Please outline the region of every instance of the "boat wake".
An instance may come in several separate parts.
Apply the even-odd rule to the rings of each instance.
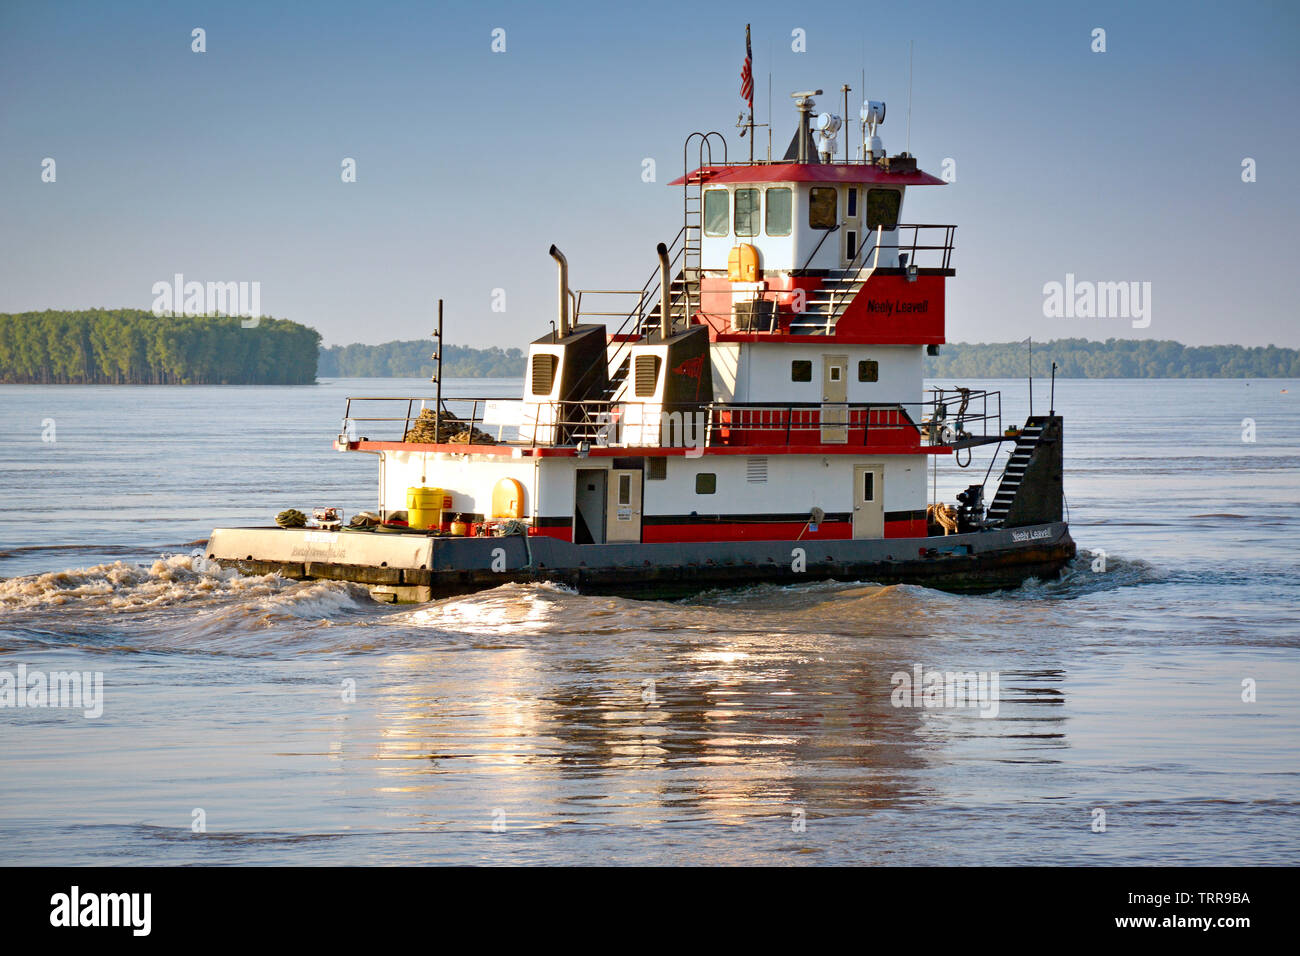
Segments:
[[[234,650],[242,645],[247,652],[260,653],[278,636],[267,632],[278,627],[286,636],[301,632],[304,625],[331,624],[383,609],[370,600],[365,587],[334,581],[293,581],[276,575],[248,576],[234,570],[196,564],[193,556],[161,555],[150,563],[133,564],[121,561],[0,581],[0,650],[14,650],[25,645],[147,651]]]
[[[967,613],[970,600],[1062,601],[1103,591],[1162,582],[1168,578],[1147,562],[1108,556],[1103,570],[1084,552],[1054,581],[1029,581],[1020,588],[972,598],[911,585],[824,581],[711,590],[675,602],[583,594],[557,583],[515,584],[422,605],[393,607],[372,602],[364,586],[334,581],[294,581],[275,575],[249,576],[232,569],[209,567],[190,555],[163,555],[150,562],[134,564],[121,561],[0,581],[1,651],[30,647],[275,656],[284,653],[359,653],[401,647],[451,651],[459,648],[512,647],[550,638],[651,641],[668,636],[689,640],[761,632],[770,635],[804,633],[809,619],[821,621],[820,634],[863,635],[936,624],[935,618]]]

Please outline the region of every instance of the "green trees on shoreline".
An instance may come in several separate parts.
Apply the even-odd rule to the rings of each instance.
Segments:
[[[1272,346],[1251,348],[1233,345],[1187,346],[1175,341],[1062,339],[1033,345],[1034,375],[1046,377],[1052,361],[1058,362],[1057,376],[1065,378],[1300,377],[1300,350]],[[355,344],[322,349],[319,372],[322,377],[429,377],[432,371],[433,341],[416,339],[373,345]],[[925,374],[933,378],[1016,378],[1029,373],[1029,349],[1025,343],[953,343],[942,346],[939,356],[926,357]],[[525,355],[518,349],[476,349],[450,345],[443,347],[445,378],[523,377]]]
[[[427,378],[432,374],[434,364],[431,358],[434,348],[432,338],[389,342],[378,345],[353,344],[322,349],[318,373],[323,377],[410,377]],[[503,350],[497,347],[478,349],[463,346],[443,345],[443,378],[522,377],[524,373],[524,353],[518,348]]]
[[[421,339],[320,348],[320,334],[305,325],[282,319],[260,318],[256,327],[244,328],[240,317],[156,316],[143,309],[0,313],[0,383],[43,384],[312,384],[318,374],[324,377],[429,377],[433,370],[431,339]],[[1255,378],[1282,377],[1300,378],[1300,350],[1271,346],[1250,348],[1236,345],[1186,346],[1175,341],[1063,339],[1033,344],[1033,375],[1045,378],[1054,360],[1061,378]],[[939,355],[925,358],[925,375],[931,378],[1016,378],[1029,372],[1029,347],[1023,343],[953,343],[942,346]],[[445,378],[521,377],[525,370],[522,350],[444,345],[443,352]]]
[[[1064,378],[1237,378],[1300,377],[1300,350],[1275,347],[1246,347],[1234,345],[1188,346],[1169,340],[1127,340],[1111,338],[1103,342],[1080,339],[1063,339],[1033,344],[1033,375],[1046,378],[1054,360],[1058,365],[1056,376]],[[1017,378],[1029,374],[1029,346],[1024,343],[955,343],[942,346],[938,357],[926,357],[925,374],[932,378]]]
[[[244,328],[240,317],[156,316],[144,310],[84,310],[0,314],[0,382],[30,384],[313,384],[321,338],[315,330],[288,320],[261,318],[255,327]]]

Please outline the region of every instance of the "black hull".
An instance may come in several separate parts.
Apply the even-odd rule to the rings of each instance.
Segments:
[[[287,577],[342,580],[368,585],[377,600],[416,602],[469,593],[510,583],[555,582],[592,594],[618,594],[651,599],[680,597],[708,589],[746,586],[761,583],[788,584],[820,580],[867,581],[883,584],[914,584],[959,593],[982,593],[1017,586],[1030,578],[1056,578],[1077,551],[1064,521],[1011,529],[938,537],[871,540],[577,545],[545,537],[434,538],[431,558],[424,567],[401,568],[369,566],[339,561],[288,562],[214,557],[247,573],[279,573]]]

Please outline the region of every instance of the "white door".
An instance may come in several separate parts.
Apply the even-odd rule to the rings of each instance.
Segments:
[[[863,199],[863,190],[855,186],[845,188],[844,201],[842,205],[843,213],[841,221],[841,248],[842,258],[841,267],[846,268],[853,262],[861,248],[862,237],[861,228],[861,207]]]
[[[642,500],[642,469],[611,469],[610,474],[607,526],[607,538],[608,542],[625,541],[639,542],[641,538]]]
[[[853,538],[882,538],[884,529],[883,492],[883,465],[855,465],[854,470],[853,519]]]
[[[848,367],[848,360],[846,355],[823,355],[823,403],[821,409],[821,442],[826,443],[846,443],[848,439],[847,371]]]

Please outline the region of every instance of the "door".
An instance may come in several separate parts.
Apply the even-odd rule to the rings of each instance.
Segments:
[[[879,465],[854,465],[853,526],[853,538],[882,538],[884,529],[883,490],[883,466]]]
[[[607,471],[603,469],[577,469],[576,482],[573,539],[575,544],[606,543],[606,503]]]
[[[842,268],[848,268],[856,258],[861,248],[861,190],[855,186],[846,187],[843,208],[844,212],[841,222],[841,240]]]
[[[823,403],[821,409],[821,443],[846,443],[848,435],[847,376],[848,361],[846,355],[824,355],[823,360]]]
[[[623,541],[641,542],[642,503],[642,471],[638,469],[612,469],[610,473],[608,510],[607,517],[607,542]]]

